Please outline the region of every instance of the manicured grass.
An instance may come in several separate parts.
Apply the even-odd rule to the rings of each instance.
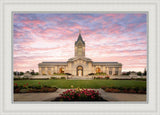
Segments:
[[[100,88],[104,86],[111,87],[117,87],[134,88],[136,87],[141,88],[146,88],[146,81],[130,80],[14,80],[14,83],[17,83],[18,86],[23,86],[23,85],[28,83],[29,87],[30,86],[47,85],[48,86],[60,88],[71,88],[71,84],[72,86],[73,84],[74,88]],[[40,81],[40,85],[39,83]]]

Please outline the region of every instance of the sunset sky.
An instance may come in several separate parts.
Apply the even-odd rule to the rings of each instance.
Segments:
[[[86,45],[86,57],[90,58],[94,61],[99,62],[113,62],[117,61],[123,64],[122,71],[144,71],[144,69],[147,65],[147,15],[143,13],[138,14],[132,13],[128,14],[124,13],[79,13],[56,13],[58,14],[52,13],[24,13],[14,13],[13,18],[14,35],[13,36],[13,55],[14,71],[26,71],[32,69],[38,72],[38,63],[45,61],[67,61],[69,58],[74,57],[74,44],[78,37],[79,29],[81,30],[81,33]]]

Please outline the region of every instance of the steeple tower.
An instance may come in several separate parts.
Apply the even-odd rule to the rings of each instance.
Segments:
[[[79,31],[79,35],[77,41],[75,43],[75,56],[79,56],[80,57],[85,56],[85,43],[82,38],[80,29]]]

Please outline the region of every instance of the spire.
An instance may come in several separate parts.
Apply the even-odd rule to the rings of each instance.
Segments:
[[[79,28],[79,34],[81,34],[81,30]]]
[[[76,45],[78,42],[78,41],[82,41],[83,44],[85,44],[85,43],[82,38],[81,34],[81,30],[79,28],[79,35],[77,41],[75,43]]]

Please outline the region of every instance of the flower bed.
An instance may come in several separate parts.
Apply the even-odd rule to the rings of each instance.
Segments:
[[[137,87],[131,88],[117,87],[102,87],[102,89],[106,92],[119,93],[135,93],[142,94],[146,94],[146,88],[139,88]]]
[[[58,89],[56,87],[42,86],[39,81],[37,86],[31,86],[27,83],[22,86],[22,85],[19,86],[16,82],[14,85],[14,93],[32,93],[37,92],[35,93],[40,92],[42,92],[40,93],[45,92],[54,92]]]
[[[94,90],[88,89],[82,89],[76,88],[78,89],[70,89],[66,91],[61,94],[60,93],[60,98],[59,98],[54,101],[103,101],[105,100],[101,98],[99,92]]]
[[[96,76],[98,77],[94,77],[94,79],[106,79],[106,80],[110,79],[110,76]]]

